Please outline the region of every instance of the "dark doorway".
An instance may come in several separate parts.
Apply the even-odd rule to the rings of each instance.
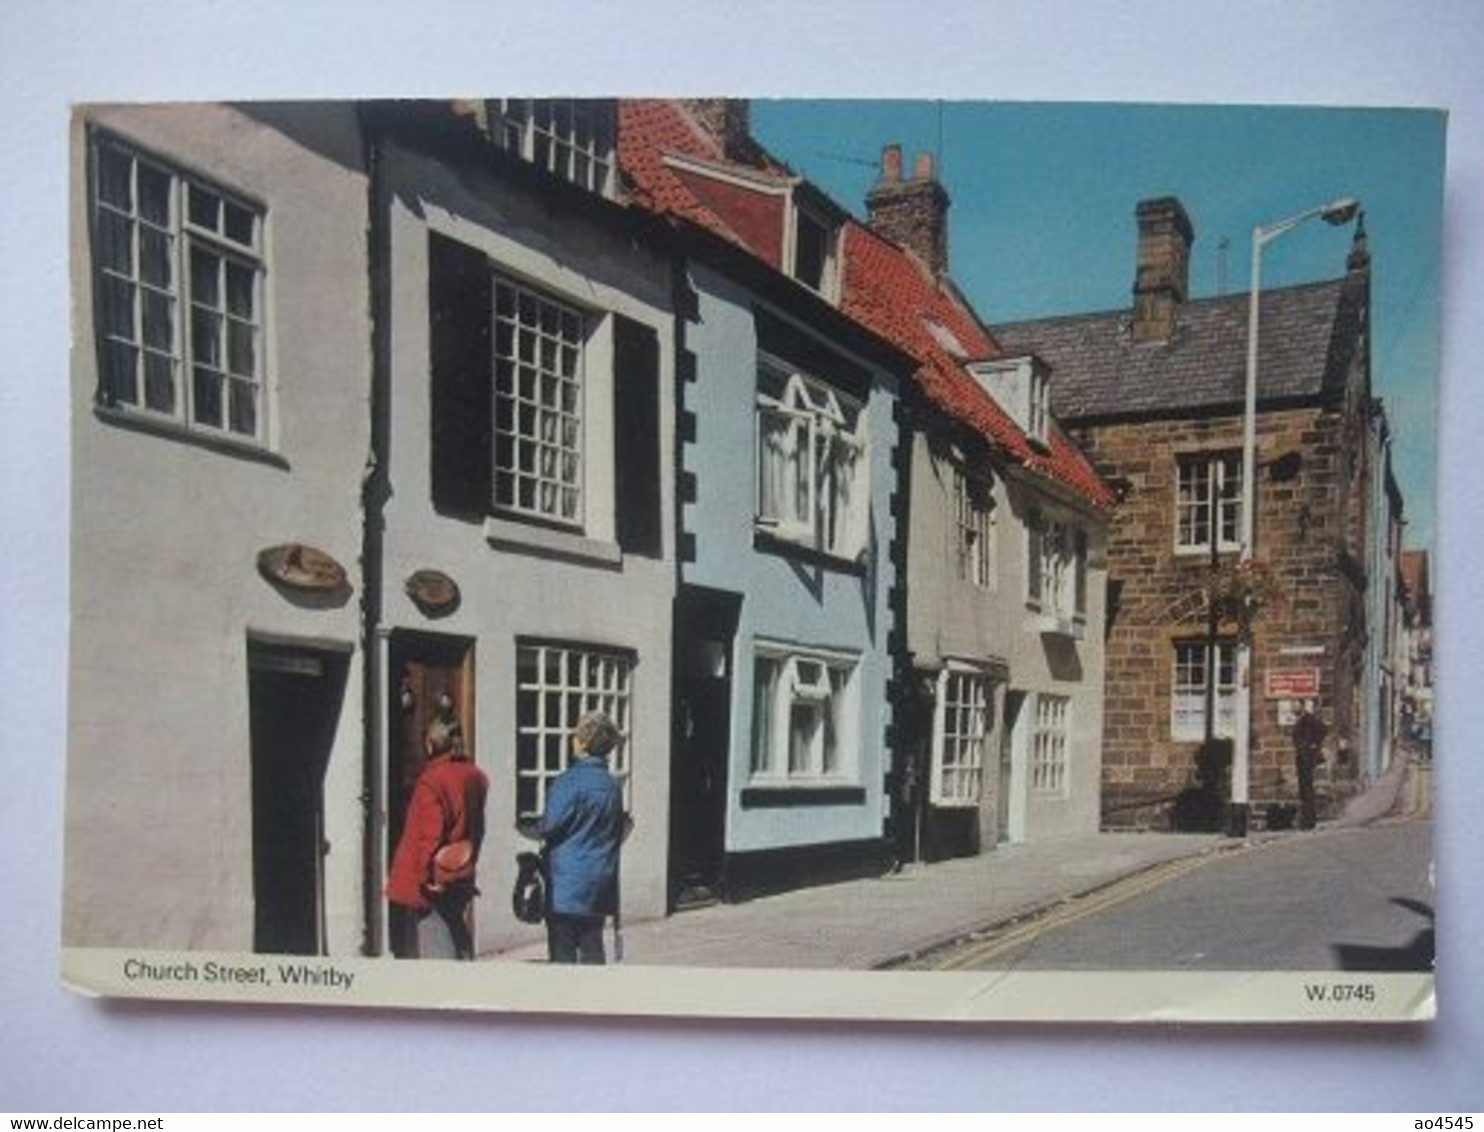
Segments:
[[[676,910],[710,903],[720,897],[726,817],[735,637],[741,599],[739,595],[690,587],[678,599],[677,612],[674,685],[678,694],[672,762],[670,848],[672,905]]]
[[[1012,802],[1015,792],[1022,787],[1014,773],[1016,741],[1024,741],[1023,736],[1019,736],[1020,717],[1026,696],[1025,692],[1006,690],[1000,736],[1000,773],[998,786],[996,824],[997,840],[1002,843],[1020,839],[1021,829],[1012,829]]]
[[[427,759],[423,739],[428,725],[439,713],[452,712],[460,722],[465,747],[474,761],[478,762],[474,692],[474,648],[468,639],[429,634],[395,633],[391,638],[389,656],[391,692],[388,698],[387,829],[385,859],[389,862],[400,839],[410,796]],[[397,905],[390,905],[388,924],[389,943],[392,953],[399,958],[417,958],[423,953],[416,914]]]
[[[325,841],[323,783],[342,706],[348,662],[344,653],[248,642],[250,736],[253,819],[254,950],[261,953],[321,954],[325,952],[323,861],[329,847]]]

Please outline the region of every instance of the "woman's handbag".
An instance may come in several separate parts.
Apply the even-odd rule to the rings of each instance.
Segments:
[[[475,873],[475,856],[473,843],[468,838],[442,845],[435,853],[432,862],[433,881],[436,885],[442,887],[455,883],[472,879]]]
[[[512,894],[512,908],[514,916],[521,922],[534,924],[543,922],[546,914],[546,886],[543,861],[536,852],[523,852],[517,855],[517,874]]]

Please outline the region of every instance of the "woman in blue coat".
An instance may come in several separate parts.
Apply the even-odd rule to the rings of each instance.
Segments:
[[[550,785],[542,818],[528,832],[544,840],[549,881],[547,923],[549,960],[553,963],[603,964],[605,960],[602,932],[605,917],[616,913],[620,846],[627,831],[620,784],[610,772],[608,758],[622,738],[620,731],[604,712],[590,712],[579,721],[571,737],[572,762]]]

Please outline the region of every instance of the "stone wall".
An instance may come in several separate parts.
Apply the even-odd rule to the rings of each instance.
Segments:
[[[1189,452],[1240,453],[1242,417],[1232,416],[1085,426],[1071,431],[1101,471],[1128,488],[1110,531],[1106,708],[1103,766],[1103,826],[1111,828],[1168,828],[1191,809],[1202,743],[1172,739],[1173,642],[1201,638],[1209,632],[1202,590],[1211,569],[1210,555],[1175,552],[1177,458]],[[1256,557],[1271,565],[1285,596],[1257,623],[1253,656],[1253,727],[1250,786],[1254,823],[1263,824],[1268,804],[1296,798],[1292,746],[1279,718],[1279,701],[1265,697],[1268,672],[1306,668],[1320,669],[1319,711],[1330,729],[1329,750],[1359,752],[1362,711],[1357,708],[1364,652],[1363,507],[1357,497],[1365,448],[1338,405],[1264,411],[1258,427],[1259,482],[1255,533]],[[1355,763],[1346,767],[1335,757],[1320,775],[1321,788],[1340,792]],[[1219,771],[1219,799],[1229,799],[1229,771]],[[1220,635],[1231,638],[1233,626],[1225,625]]]

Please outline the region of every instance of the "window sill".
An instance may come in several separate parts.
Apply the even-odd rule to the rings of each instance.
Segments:
[[[930,798],[930,805],[936,809],[958,812],[977,810],[980,804],[979,800],[942,799]]]
[[[1210,560],[1213,551],[1209,545],[1204,546],[1176,546],[1173,552],[1176,558],[1194,560]],[[1218,557],[1238,555],[1241,549],[1238,544],[1218,546],[1216,553]]]
[[[615,568],[622,565],[623,555],[617,543],[590,538],[575,532],[554,529],[504,518],[488,517],[484,523],[484,537],[492,547],[537,556]]]
[[[864,787],[844,784],[789,782],[761,782],[743,788],[740,793],[741,809],[857,805],[863,805],[867,799]]]
[[[765,527],[754,527],[754,549],[844,573],[866,576],[867,570],[863,557],[849,558],[808,545],[777,534]]]
[[[1039,633],[1043,635],[1058,636],[1073,640],[1081,640],[1085,639],[1086,621],[1084,616],[1066,616],[1042,611],[1034,605],[1028,605],[1025,627],[1028,631]]]
[[[289,461],[281,455],[251,441],[236,439],[229,435],[204,432],[172,420],[153,417],[127,409],[96,404],[93,411],[96,418],[109,425],[173,440],[228,456],[289,470]]]

